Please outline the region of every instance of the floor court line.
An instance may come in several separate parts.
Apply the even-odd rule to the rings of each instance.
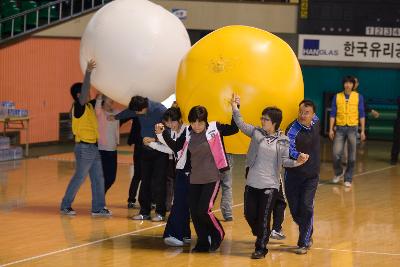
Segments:
[[[166,225],[166,223],[162,223],[157,225],[118,235],[98,240],[67,248],[46,253],[31,257],[11,262],[0,265],[1,267],[9,266],[30,261],[57,254],[65,252],[92,245],[103,242],[109,240],[131,235],[132,235],[149,230],[160,227]],[[400,256],[400,253],[386,253],[362,251],[343,250],[324,248],[311,248],[314,250],[325,250],[343,252],[345,252],[371,254],[383,255]],[[378,172],[386,170],[396,166],[391,166],[356,174],[354,176],[360,176]],[[233,205],[233,209],[240,206],[243,206],[243,202],[239,204]],[[220,209],[213,211],[214,212],[220,212]]]

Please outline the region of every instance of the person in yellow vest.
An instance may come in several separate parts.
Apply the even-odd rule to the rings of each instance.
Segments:
[[[60,208],[61,215],[76,215],[76,212],[71,207],[75,197],[80,187],[89,173],[92,192],[92,216],[112,216],[112,212],[105,207],[105,200],[104,179],[100,155],[97,144],[99,136],[98,129],[98,125],[95,110],[96,99],[89,101],[90,80],[91,72],[96,66],[95,62],[92,60],[88,63],[83,83],[75,83],[71,88],[71,92],[74,102],[71,113],[72,117],[72,130],[75,137],[75,145],[74,150],[76,162],[76,170],[69,183],[62,201]]]
[[[352,183],[353,172],[355,164],[356,154],[356,143],[358,128],[359,124],[361,128],[360,137],[361,141],[365,141],[366,137],[365,132],[365,109],[363,96],[354,90],[356,82],[354,77],[348,76],[343,79],[344,91],[341,92],[335,95],[332,101],[330,119],[329,137],[333,142],[333,166],[335,175],[332,181],[334,183],[338,183],[344,175],[344,185],[347,187],[351,187]],[[341,163],[344,150],[344,146],[347,141],[348,145],[348,154],[346,171],[344,171]]]

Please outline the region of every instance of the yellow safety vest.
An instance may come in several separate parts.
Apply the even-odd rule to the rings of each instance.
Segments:
[[[98,125],[96,116],[95,111],[91,103],[85,104],[85,110],[83,114],[79,119],[72,115],[72,130],[75,137],[75,142],[80,142],[82,141],[88,143],[96,143],[99,135],[98,130]],[[72,114],[74,114],[74,109],[72,109]]]
[[[358,93],[353,91],[350,95],[348,100],[347,101],[345,95],[343,92],[336,95],[336,104],[337,108],[336,121],[336,125],[341,126],[358,126],[359,122],[359,108],[358,110],[359,102],[359,95]]]

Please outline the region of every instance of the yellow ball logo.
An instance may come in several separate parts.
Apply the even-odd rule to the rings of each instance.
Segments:
[[[241,98],[241,112],[245,121],[257,126],[261,126],[260,118],[262,110],[268,106],[275,106],[283,110],[283,120],[280,129],[285,129],[290,122],[297,117],[298,107],[299,102],[304,98],[304,87],[300,65],[294,53],[287,43],[273,34],[260,29],[246,26],[227,26],[210,33],[194,45],[182,61],[178,73],[176,88],[177,101],[182,111],[183,116],[187,121],[187,116],[191,108],[196,105],[202,105],[207,108],[209,115],[208,121],[218,121],[222,123],[230,123],[232,115],[230,101],[233,93],[237,93]],[[227,152],[237,154],[243,154],[247,152],[250,139],[241,133],[224,138]]]

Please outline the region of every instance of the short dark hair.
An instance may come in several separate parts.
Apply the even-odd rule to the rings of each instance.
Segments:
[[[164,112],[163,116],[163,120],[166,121],[170,121],[168,120],[175,121],[179,121],[183,118],[182,117],[181,113],[180,108],[176,107],[171,107]]]
[[[146,108],[148,108],[148,98],[147,98],[140,96],[137,95],[132,97],[130,102],[129,105],[129,109],[133,111],[139,111],[139,112]]]
[[[77,93],[81,93],[82,85],[82,83],[80,82],[77,83],[75,83],[71,86],[70,90],[71,96],[72,96],[74,100],[78,101]]]
[[[312,101],[308,99],[306,99],[302,100],[299,104],[299,108],[303,103],[305,107],[310,107],[310,105],[313,109],[314,114],[316,110],[316,106],[313,101]]]
[[[270,118],[272,123],[275,123],[275,130],[278,130],[282,121],[282,112],[279,108],[275,107],[266,107],[262,112],[262,116],[266,115]]]
[[[345,83],[348,82],[352,83],[353,85],[353,89],[356,83],[356,81],[354,76],[345,76],[342,81],[342,83],[343,87]]]
[[[201,122],[203,121],[207,123],[208,115],[207,109],[203,106],[202,106],[198,105],[200,106],[195,106],[191,108],[190,113],[189,111],[188,119],[190,123],[193,123],[197,121]]]

